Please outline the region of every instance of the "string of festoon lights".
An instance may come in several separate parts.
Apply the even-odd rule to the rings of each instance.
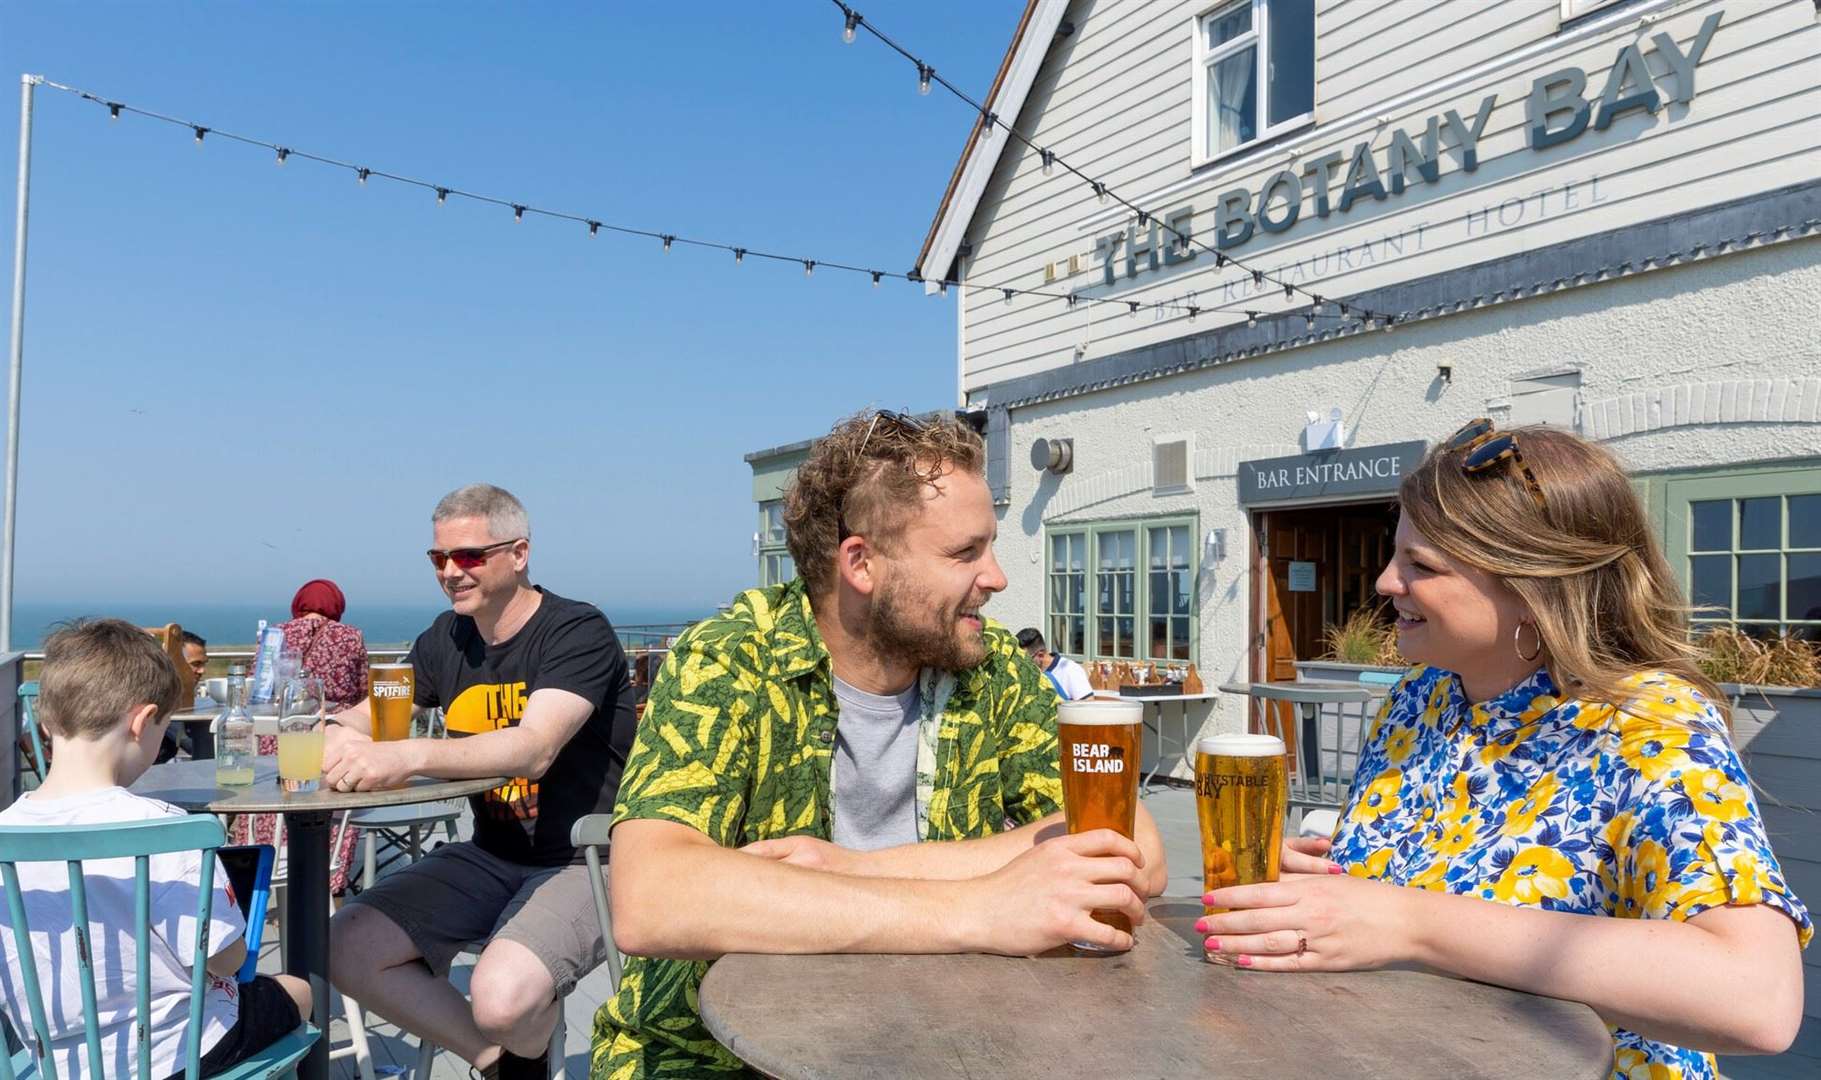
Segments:
[[[106,109],[112,121],[132,115],[184,129],[200,147],[212,139],[269,151],[280,167],[294,160],[341,170],[353,176],[361,187],[373,182],[389,182],[432,192],[438,207],[457,199],[510,210],[519,223],[531,216],[583,225],[589,237],[603,232],[657,241],[665,254],[678,247],[717,251],[730,255],[736,267],[749,259],[800,266],[807,278],[818,270],[868,276],[876,289],[886,280],[921,285],[926,281],[916,268],[900,272],[845,261],[779,253],[744,244],[686,236],[680,233],[630,226],[571,212],[465,189],[454,184],[431,181],[290,146],[268,139],[242,134],[116,100],[45,78],[40,85],[63,92]],[[1071,310],[1079,304],[1114,305],[1135,318],[1145,305],[1138,302],[1048,290],[960,282],[952,279],[931,282],[944,297],[952,286],[964,293],[994,295],[1009,303],[1019,297],[1064,302]],[[1191,321],[1201,309],[1189,307],[1186,312]]]
[[[1148,210],[1112,190],[1108,184],[1087,174],[1049,147],[1042,146],[938,73],[934,66],[904,47],[842,0],[830,0],[843,16],[842,40],[851,45],[861,29],[916,67],[919,94],[928,95],[932,85],[939,85],[978,113],[982,138],[990,138],[997,129],[1038,155],[1043,175],[1050,176],[1060,167],[1088,188],[1100,204],[1117,203],[1133,213],[1141,230],[1155,224],[1166,233],[1177,254],[1187,254],[1191,246],[1214,256],[1217,270],[1229,265],[1251,276],[1256,287],[1270,285],[1281,288],[1286,302],[1294,302],[1299,294],[1309,299],[1308,309],[1302,313],[1311,329],[1316,318],[1331,317],[1357,321],[1368,329],[1381,324],[1387,332],[1400,320],[1395,314],[1370,310],[1354,304],[1332,302],[1307,289],[1275,277],[1224,252],[1171,225],[1165,217]],[[1248,325],[1255,325],[1266,312],[1245,309]],[[1202,309],[1191,306],[1186,309],[1191,320]]]

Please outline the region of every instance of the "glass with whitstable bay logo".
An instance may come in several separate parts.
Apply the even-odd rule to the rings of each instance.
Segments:
[[[1195,784],[1204,868],[1204,892],[1231,886],[1278,881],[1287,802],[1287,759],[1284,741],[1272,735],[1235,733],[1201,739],[1196,749]],[[1226,909],[1206,907],[1205,914],[1218,914]]]
[[[1143,704],[1137,701],[1116,701],[1090,698],[1059,703],[1057,721],[1064,806],[1068,832],[1072,835],[1097,829],[1110,829],[1128,838],[1134,837],[1143,728]],[[1094,911],[1094,919],[1131,934],[1133,929],[1129,917],[1121,911]],[[1081,951],[1106,952],[1103,947],[1083,942],[1071,943]]]

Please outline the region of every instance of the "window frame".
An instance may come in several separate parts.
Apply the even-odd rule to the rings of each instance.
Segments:
[[[1052,628],[1057,614],[1072,615],[1076,612],[1058,612],[1052,605],[1050,584],[1055,576],[1054,543],[1056,537],[1081,536],[1086,544],[1084,611],[1084,652],[1071,658],[1086,662],[1106,661],[1153,662],[1160,664],[1199,664],[1200,598],[1200,572],[1198,515],[1194,512],[1093,521],[1044,527],[1043,536],[1045,590],[1042,627]],[[1190,559],[1189,575],[1188,660],[1151,654],[1148,628],[1151,613],[1151,530],[1185,527]],[[1129,531],[1135,534],[1133,602],[1133,657],[1107,655],[1099,652],[1098,580],[1100,572],[1101,535]],[[1167,634],[1164,649],[1167,653],[1171,639]]]
[[[1788,498],[1821,494],[1821,467],[1809,466],[1671,478],[1664,483],[1665,511],[1665,553],[1689,603],[1694,603],[1692,558],[1698,555],[1725,555],[1735,560],[1729,570],[1729,603],[1726,616],[1716,618],[1708,608],[1690,613],[1691,629],[1696,633],[1721,625],[1739,628],[1774,627],[1780,634],[1806,627],[1821,636],[1821,620],[1790,618],[1788,591],[1790,554],[1811,554],[1821,549],[1790,547]],[[1738,615],[1738,556],[1776,554],[1780,559],[1778,617],[1771,619],[1741,619]],[[1738,504],[1744,500],[1773,497],[1783,500],[1780,545],[1773,554],[1769,549],[1740,547]],[[1722,500],[1731,503],[1729,546],[1723,551],[1717,548],[1695,550],[1693,543],[1694,518],[1692,503]]]
[[[1270,33],[1269,0],[1220,0],[1197,9],[1189,21],[1192,50],[1191,89],[1191,168],[1197,168],[1253,150],[1285,134],[1315,124],[1318,110],[1316,74],[1311,70],[1311,110],[1269,126],[1271,88],[1269,79]],[[1228,56],[1241,51],[1250,45],[1257,47],[1254,77],[1258,89],[1257,96],[1256,135],[1251,139],[1221,151],[1211,148],[1208,130],[1208,82],[1212,66]],[[1249,3],[1253,27],[1245,34],[1209,50],[1204,25],[1210,16]]]

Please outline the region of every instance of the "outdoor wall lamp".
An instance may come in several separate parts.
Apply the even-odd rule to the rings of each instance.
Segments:
[[[1061,475],[1071,472],[1073,464],[1073,438],[1052,439],[1038,438],[1032,446],[1031,455],[1032,466],[1036,469]]]
[[[1205,560],[1210,563],[1218,563],[1224,560],[1226,553],[1226,528],[1215,528],[1207,532],[1204,543]]]
[[[1445,360],[1437,363],[1437,375],[1442,384],[1445,386],[1451,385],[1453,372],[1453,364],[1449,361]]]

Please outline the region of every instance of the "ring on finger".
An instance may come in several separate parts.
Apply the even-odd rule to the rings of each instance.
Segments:
[[[1297,931],[1297,940],[1298,942],[1295,955],[1299,957],[1306,953],[1308,946],[1306,934],[1301,931]]]

